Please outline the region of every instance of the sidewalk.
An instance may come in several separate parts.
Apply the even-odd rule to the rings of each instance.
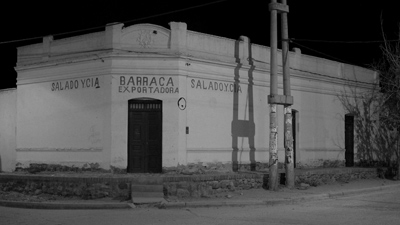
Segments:
[[[261,189],[242,190],[231,192],[225,192],[211,198],[204,198],[196,199],[192,198],[184,199],[169,199],[160,203],[143,205],[136,205],[129,201],[122,201],[109,199],[91,200],[70,200],[38,202],[30,201],[12,201],[0,200],[0,206],[27,208],[44,209],[129,209],[139,207],[177,208],[209,207],[238,206],[263,205],[272,205],[281,204],[299,201],[306,201],[333,198],[341,196],[359,194],[388,189],[400,189],[400,181],[395,181],[383,179],[366,179],[364,180],[354,180],[347,183],[336,183],[318,186],[319,187],[307,187],[303,190],[295,188],[291,190],[283,187],[278,191],[272,191]]]
[[[226,193],[224,198],[202,200],[187,199],[189,200],[172,203],[173,202],[166,203],[166,208],[181,207],[207,207],[230,206],[264,205],[272,205],[281,204],[299,201],[305,201],[323,199],[339,197],[339,196],[352,195],[366,193],[385,189],[400,188],[400,182],[383,179],[367,179],[365,180],[355,180],[348,183],[337,183],[313,187],[309,187],[305,190],[295,189],[291,190],[283,187],[278,191],[275,192],[262,189],[255,189],[242,191],[238,191],[233,193]]]

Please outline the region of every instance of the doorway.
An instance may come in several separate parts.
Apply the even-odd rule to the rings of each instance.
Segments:
[[[162,173],[162,100],[142,100],[133,99],[128,101],[128,166],[127,171],[130,173]]]
[[[354,116],[351,114],[346,114],[345,117],[345,163],[346,167],[353,167],[354,165]]]
[[[299,111],[294,109],[292,109],[292,127],[293,149],[293,162],[294,168],[296,168],[297,160],[297,156],[296,158],[297,152],[299,141],[299,133],[298,135],[299,129]]]

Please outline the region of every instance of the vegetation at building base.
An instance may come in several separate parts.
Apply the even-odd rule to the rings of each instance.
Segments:
[[[378,167],[386,167],[386,177],[400,179],[400,79],[400,41],[392,42],[386,40],[385,35],[383,35],[384,43],[381,47],[382,53],[382,58],[371,67],[378,72],[379,77],[379,81],[373,81],[368,89],[359,88],[358,85],[363,82],[353,82],[349,81],[349,84],[338,97],[347,112],[355,117],[355,127],[358,164],[359,166]]]
[[[400,149],[399,145],[400,137],[400,38],[398,41],[392,42],[387,41],[383,31],[383,35],[384,43],[381,47],[383,57],[381,59],[374,67],[379,73],[381,93],[383,97],[380,110],[380,123],[387,129],[383,130],[389,135],[380,135],[378,140],[380,144],[385,146],[383,158],[387,163],[389,173],[397,174],[397,179],[400,179]]]
[[[109,172],[108,170],[102,169],[98,163],[87,163],[82,166],[83,167],[70,166],[58,164],[35,163],[31,163],[30,162],[29,167],[23,167],[19,164],[17,163],[15,171],[18,172],[27,172],[32,174],[44,172],[72,172],[76,173],[89,172]]]
[[[72,176],[68,177],[57,175],[53,175],[33,176],[29,174],[3,174],[0,178],[0,200],[21,200],[21,195],[25,196],[28,201],[49,201],[72,198],[75,199],[96,199],[109,198],[124,201],[130,199],[132,191],[132,185],[146,183],[149,185],[156,184],[163,185],[164,196],[169,199],[170,197],[185,198],[210,198],[224,196],[230,192],[253,189],[268,189],[268,175],[260,173],[224,173],[220,174],[211,174],[192,176],[166,176],[154,177],[150,176],[128,179],[123,176],[106,177],[102,176]],[[353,180],[364,179],[376,179],[378,175],[376,169],[366,168],[338,168],[312,171],[304,171],[295,176],[296,187],[303,189],[304,187],[324,185],[337,182],[346,183]],[[283,186],[285,179],[284,173],[280,173],[279,180]]]
[[[78,174],[83,173],[89,173],[118,174],[128,174],[126,169],[110,166],[110,169],[105,169],[101,168],[99,163],[86,163],[80,167],[72,165],[70,166],[58,164],[35,163],[31,163],[26,168],[19,163],[17,163],[15,172],[19,173],[40,174],[67,173],[69,174],[74,173]],[[232,163],[213,162],[207,163],[199,162],[197,163],[189,163],[186,165],[181,165],[170,167],[163,167],[163,171],[159,175],[192,175],[234,173]],[[306,162],[299,162],[296,164],[296,168],[301,169],[324,168],[331,168],[344,167],[344,161],[338,160],[332,160],[316,159],[314,160],[309,160]],[[269,166],[268,163],[256,162],[252,164],[245,163],[238,164],[238,172],[247,172],[254,171],[264,173],[268,173]],[[284,170],[284,165],[282,162],[278,162],[278,170]]]

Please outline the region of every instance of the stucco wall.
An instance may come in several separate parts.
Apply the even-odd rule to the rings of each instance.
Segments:
[[[216,65],[206,64],[199,62],[191,62],[191,72],[187,79],[188,106],[187,109],[188,113],[187,118],[190,134],[187,136],[188,162],[217,162],[229,162],[233,160],[242,163],[247,163],[255,159],[260,162],[268,161],[267,150],[268,143],[266,138],[268,125],[267,113],[269,109],[265,99],[268,90],[265,86],[266,77],[258,71],[251,72],[249,67],[223,67]]]
[[[110,150],[107,137],[108,133],[107,113],[110,106],[107,94],[109,87],[109,76],[104,76],[99,72],[91,74],[87,72],[89,68],[97,68],[102,64],[101,60],[89,62],[86,66],[86,74],[72,72],[77,67],[61,68],[42,68],[33,72],[20,71],[19,75],[17,101],[17,137],[16,141],[17,161],[22,166],[29,166],[29,163],[48,163],[63,164],[80,167],[88,163],[98,163],[102,167],[107,167],[110,162]],[[44,76],[41,80],[29,78],[39,75]]]
[[[158,99],[163,101],[162,166],[167,167],[196,162],[269,162],[269,106],[267,102],[269,91],[269,47],[249,43],[249,39],[243,36],[236,40],[199,33],[187,30],[186,24],[172,22],[169,29],[149,24],[141,24],[125,27],[121,24],[108,25],[104,31],[55,41],[50,37],[43,38],[43,43],[19,48],[17,68],[18,73],[17,160],[23,163],[36,162],[80,164],[90,162],[98,162],[105,168],[112,166],[124,169],[127,165],[127,148],[128,100],[144,98]],[[290,54],[292,94],[294,98],[293,108],[299,112],[296,157],[297,162],[310,165],[319,160],[344,160],[344,154],[344,111],[336,97],[345,85],[358,85],[362,88],[369,88],[367,83],[356,83],[352,81],[368,82],[376,78],[375,71],[302,54],[298,48]],[[283,106],[278,106],[278,158],[283,162]],[[179,101],[182,97],[186,102],[186,108],[179,108]],[[85,79],[96,79],[89,84],[100,83],[85,87]],[[279,76],[279,93],[282,93],[282,78]],[[278,56],[279,72],[282,60]],[[131,78],[136,82],[129,82]]]
[[[341,104],[337,99],[335,94],[325,92],[319,92],[316,90],[310,92],[302,91],[294,91],[292,92],[295,99],[293,109],[297,109],[299,114],[298,129],[299,149],[296,149],[296,159],[297,163],[310,165],[314,164],[314,161],[323,160],[344,160],[344,110]]]
[[[113,166],[121,168],[126,168],[127,164],[128,130],[127,131],[128,117],[128,101],[132,99],[139,99],[146,98],[162,100],[162,147],[163,157],[162,155],[163,166],[173,166],[178,163],[179,137],[178,132],[180,131],[178,122],[179,110],[177,106],[177,101],[179,94],[179,80],[177,74],[166,75],[162,72],[157,70],[147,71],[146,75],[137,74],[133,69],[131,75],[112,75],[112,110],[111,117],[112,143],[111,147],[112,151],[112,158],[111,162]],[[143,82],[137,83],[137,78],[148,80],[145,85]],[[130,78],[135,81],[129,82]],[[151,83],[152,79],[156,83]],[[116,70],[115,74],[119,74]]]
[[[187,162],[229,162],[236,159],[240,163],[250,163],[251,161],[268,162],[269,158],[269,106],[266,99],[269,93],[269,77],[261,70],[251,71],[249,67],[235,68],[236,67],[222,68],[214,65],[192,62],[191,66],[193,70],[187,77],[187,98],[188,104],[187,111],[187,121],[190,133],[187,137]],[[296,162],[303,164],[311,164],[316,160],[322,159],[327,160],[344,160],[344,110],[337,98],[341,86],[336,84],[310,78],[300,78],[296,71],[292,71],[292,94],[294,98],[294,105],[291,107],[299,112],[298,130],[299,142],[296,151]],[[278,131],[279,161],[284,162],[283,135],[283,106],[278,106]],[[214,71],[213,76],[206,76],[199,71]],[[279,92],[282,93],[281,78]]]
[[[0,171],[7,171],[9,172],[15,170],[16,156],[15,150],[16,146],[16,107],[17,89],[8,89],[6,90],[0,90]]]

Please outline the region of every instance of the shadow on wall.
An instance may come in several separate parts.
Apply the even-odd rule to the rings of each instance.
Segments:
[[[233,119],[231,124],[232,144],[232,166],[233,171],[238,171],[239,167],[239,159],[240,161],[245,146],[240,146],[240,152],[238,144],[240,139],[248,138],[249,148],[250,149],[249,154],[251,172],[256,169],[255,153],[256,149],[254,145],[255,145],[255,127],[254,118],[253,95],[253,73],[255,66],[253,65],[252,58],[251,45],[250,41],[245,41],[246,37],[242,37],[235,42],[235,56],[237,64],[234,70],[234,83],[235,87],[238,87],[240,82],[240,70],[243,65],[239,53],[240,42],[244,40],[245,48],[243,49],[248,49],[248,59],[243,60],[248,60],[250,68],[248,71],[248,90],[246,102],[245,106],[244,119],[246,120],[239,120],[239,92],[234,90],[233,95]],[[248,120],[245,119],[248,117]]]

